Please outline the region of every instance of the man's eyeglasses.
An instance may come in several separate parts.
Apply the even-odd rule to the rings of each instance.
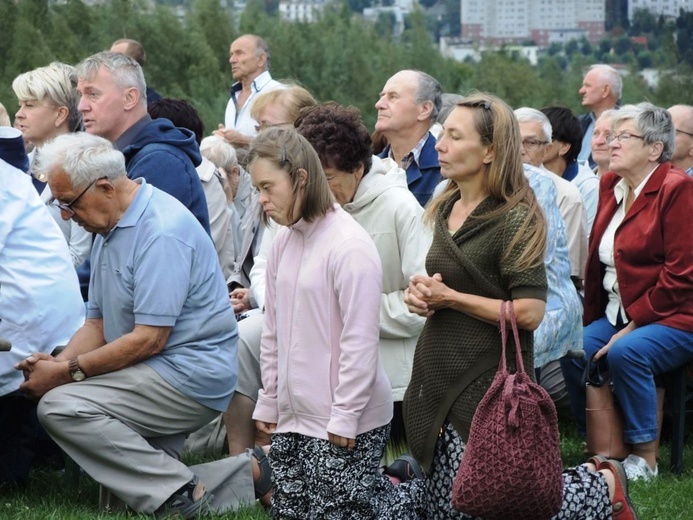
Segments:
[[[539,148],[540,146],[548,144],[548,141],[540,141],[542,140],[527,138],[529,139],[524,139],[522,142],[523,147],[528,150],[535,150]]]
[[[693,133],[692,133],[685,131],[677,129],[674,131],[677,133],[681,133],[690,137],[693,137]]]
[[[75,213],[72,207],[94,184],[100,180],[107,179],[107,175],[94,180],[88,184],[86,188],[69,203],[61,203],[54,197],[50,198],[49,204],[57,208],[61,211],[67,213],[71,218]]]
[[[606,138],[607,144],[611,145],[615,139],[622,144],[628,141],[633,138],[639,139],[643,139],[643,136],[638,135],[629,133],[625,132],[617,135],[611,134]]]

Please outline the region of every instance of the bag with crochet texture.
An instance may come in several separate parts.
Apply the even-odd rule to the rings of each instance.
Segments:
[[[452,504],[458,510],[470,515],[487,519],[549,519],[558,513],[561,507],[563,494],[562,464],[560,457],[557,413],[551,397],[541,386],[531,381],[524,369],[518,331],[512,302],[503,302],[501,306],[500,325],[502,341],[502,352],[499,367],[491,386],[478,405],[472,421],[469,437],[452,490]],[[506,309],[510,316],[516,351],[517,373],[509,374],[506,361],[506,346],[507,342]]]

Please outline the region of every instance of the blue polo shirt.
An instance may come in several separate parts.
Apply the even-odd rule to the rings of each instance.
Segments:
[[[111,342],[133,330],[136,325],[173,327],[163,352],[144,361],[166,381],[191,399],[220,412],[226,410],[235,387],[237,378],[237,327],[213,242],[192,213],[173,197],[140,179],[135,180],[142,185],[117,225],[105,236],[97,236],[92,250],[88,318],[103,319],[105,341]]]

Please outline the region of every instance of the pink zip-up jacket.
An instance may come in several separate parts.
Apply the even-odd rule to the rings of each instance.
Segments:
[[[350,438],[388,424],[392,417],[392,397],[390,385],[379,358],[379,315],[382,273],[380,259],[373,241],[363,228],[336,204],[325,216],[311,223],[302,220],[279,231],[273,243],[267,266],[266,309],[260,356],[263,388],[259,394],[253,417],[257,420],[277,424],[276,433],[292,432],[316,438],[327,439],[329,433]]]

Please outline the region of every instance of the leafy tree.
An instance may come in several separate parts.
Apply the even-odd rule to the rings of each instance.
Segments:
[[[636,9],[633,14],[629,34],[634,35],[641,35],[654,32],[658,24],[657,20],[649,9]]]
[[[19,17],[17,3],[13,0],[0,0],[0,56],[7,57],[14,44],[14,38],[16,21]],[[7,64],[6,59],[0,59],[0,73],[3,73]]]
[[[563,47],[560,43],[554,42],[549,45],[549,46],[546,51],[549,56],[555,56],[563,52]]]
[[[346,0],[350,10],[354,12],[361,13],[364,9],[372,6],[373,4],[372,0]]]
[[[586,56],[589,56],[593,54],[593,50],[592,46],[585,36],[584,38],[584,35],[580,41],[580,46],[582,54]]]
[[[614,41],[613,44],[614,50],[617,55],[622,57],[626,55],[632,48],[632,43],[630,39],[626,36],[622,36]]]
[[[54,18],[61,18],[67,29],[54,25],[52,32],[52,40],[60,51],[62,60],[69,63],[76,63],[82,59],[91,51],[99,48],[100,36],[96,19],[96,10],[87,6],[80,0],[68,0],[64,5],[54,5]],[[68,48],[62,49],[60,43],[62,37],[67,39]],[[74,46],[76,40],[78,47]]]
[[[487,51],[482,53],[482,59],[475,71],[472,81],[473,88],[483,91],[491,92],[505,100],[511,107],[516,108],[522,106],[540,106],[544,103],[541,98],[542,84],[527,60],[521,59],[513,59],[504,53],[496,53]]]
[[[230,45],[234,39],[238,36],[234,29],[234,18],[232,14],[221,7],[219,0],[194,0],[191,6],[191,12],[189,18],[189,25],[192,31],[201,33],[206,41],[210,49],[212,49],[217,59],[219,70],[228,71],[228,53]]]
[[[599,50],[598,52],[600,56],[603,56],[609,54],[612,48],[612,42],[609,40],[604,39],[599,42]]]
[[[49,13],[48,0],[24,0],[18,3],[19,11],[19,15],[33,26],[36,30],[41,31],[47,30],[50,20]]]
[[[446,10],[446,16],[448,24],[448,36],[460,36],[461,32],[461,1],[457,0],[445,0]]]
[[[244,13],[236,15],[232,8],[222,8],[219,0],[163,0],[154,6],[146,0],[117,0],[86,6],[83,0],[69,0],[59,4],[50,0],[0,0],[0,100],[10,108],[16,103],[10,85],[16,75],[56,60],[74,64],[93,52],[108,48],[116,38],[129,37],[141,41],[149,54],[145,73],[147,80],[164,95],[188,99],[200,112],[210,132],[222,118],[231,80],[228,63],[228,45],[238,34],[250,32],[265,36],[272,51],[272,74],[275,78],[297,81],[313,92],[319,101],[333,100],[358,107],[371,128],[377,115],[373,105],[386,80],[398,69],[420,69],[437,78],[446,92],[466,93],[473,89],[492,91],[514,106],[541,106],[560,101],[579,113],[583,112],[577,94],[585,66],[597,62],[619,62],[633,65],[631,72],[624,82],[624,102],[638,102],[646,98],[665,107],[678,102],[693,103],[690,86],[693,82],[693,13],[681,13],[675,24],[657,18],[653,31],[646,34],[651,47],[633,46],[621,29],[612,40],[603,40],[597,47],[582,40],[565,45],[553,44],[544,52],[536,68],[523,58],[496,52],[484,52],[480,63],[460,63],[442,57],[431,38],[426,16],[421,10],[411,14],[399,42],[392,37],[392,21],[369,23],[352,13],[354,2],[371,0],[349,0],[327,5],[316,23],[289,23],[267,12],[265,0],[250,0]],[[636,72],[652,65],[658,65],[663,77],[655,89],[648,88]],[[459,8],[458,0],[447,0],[450,27],[459,27],[459,14],[451,15],[453,6]],[[190,13],[180,19],[171,6],[191,4]]]
[[[388,35],[392,35],[394,30],[395,23],[396,21],[394,13],[390,12],[379,12],[375,25],[375,29],[379,34]]]
[[[641,50],[636,55],[639,68],[642,69],[650,68],[654,65],[654,60],[651,52],[647,50]]]
[[[405,30],[402,35],[401,40],[406,50],[406,57],[409,67],[427,72],[435,76],[436,69],[439,68],[443,61],[442,57],[435,46],[427,29],[427,21],[425,13],[420,9],[416,8],[407,19],[405,25]]]
[[[570,57],[576,53],[578,52],[579,48],[578,41],[574,39],[571,39],[565,44],[564,49],[566,54]]]

